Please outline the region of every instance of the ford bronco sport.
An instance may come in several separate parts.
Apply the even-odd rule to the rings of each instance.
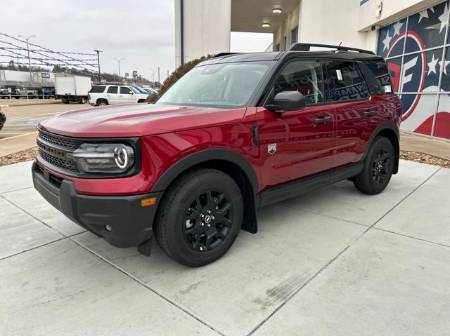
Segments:
[[[189,266],[201,266],[218,259],[231,247],[240,229],[257,233],[257,208],[290,198],[315,188],[348,179],[364,194],[373,195],[382,192],[398,169],[399,157],[399,127],[402,111],[401,103],[393,91],[391,80],[384,60],[369,51],[343,47],[303,44],[296,44],[287,52],[236,54],[221,54],[198,65],[171,87],[155,104],[92,108],[64,113],[40,123],[38,138],[39,154],[32,168],[35,188],[54,206],[75,222],[118,247],[136,246],[142,254],[149,255],[153,234],[163,250],[176,261]],[[310,49],[320,46],[320,51]]]

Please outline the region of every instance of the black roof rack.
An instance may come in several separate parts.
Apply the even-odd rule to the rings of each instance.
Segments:
[[[239,54],[241,53],[233,52],[222,52],[217,54],[216,54],[213,56],[214,58],[219,57],[230,56]]]
[[[306,51],[304,52],[310,51],[311,47],[317,47],[324,48],[335,49],[338,51],[353,51],[355,52],[368,54],[375,55],[375,53],[371,51],[367,50],[349,47],[337,45],[316,44],[308,43],[297,43],[293,45],[292,45],[289,51]]]

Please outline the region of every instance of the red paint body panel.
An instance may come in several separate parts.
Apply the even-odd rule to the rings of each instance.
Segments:
[[[50,132],[78,138],[110,138],[139,137],[141,141],[141,168],[138,174],[130,177],[93,179],[64,176],[52,170],[53,175],[72,181],[77,193],[84,195],[132,195],[148,193],[163,174],[173,165],[190,154],[206,149],[215,148],[222,148],[235,152],[250,163],[258,180],[259,191],[275,186],[360,160],[366,149],[368,141],[377,126],[384,120],[399,123],[401,108],[398,98],[393,95],[386,95],[363,101],[309,106],[301,110],[278,114],[261,107],[229,109],[156,105],[138,105],[89,109],[67,112],[45,121],[41,125]],[[323,125],[314,125],[313,118],[331,116],[331,122]],[[254,124],[258,127],[259,137],[259,145],[255,145],[251,129]],[[276,144],[277,148],[276,155],[268,154],[269,144]],[[363,114],[368,110],[375,110],[377,114],[369,118]],[[44,163],[38,160],[38,164],[51,171]]]

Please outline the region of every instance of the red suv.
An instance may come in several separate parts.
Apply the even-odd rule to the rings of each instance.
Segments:
[[[399,126],[402,110],[398,97],[394,95],[390,77],[384,60],[368,51],[342,47],[304,44],[295,44],[289,52],[238,54],[221,54],[200,64],[183,77],[153,105],[139,105],[92,108],[60,114],[40,124],[38,138],[39,154],[33,168],[34,186],[50,203],[75,222],[116,246],[123,247],[137,246],[141,253],[149,255],[153,234],[165,253],[180,263],[191,266],[201,266],[218,259],[231,247],[240,229],[257,233],[257,208],[290,198],[315,188],[349,178],[362,193],[371,195],[381,193],[398,170],[399,154]],[[310,51],[311,46],[329,48],[321,51]]]

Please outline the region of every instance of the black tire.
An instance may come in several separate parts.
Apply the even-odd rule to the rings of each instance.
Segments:
[[[99,106],[108,105],[108,101],[105,99],[98,99],[96,103],[96,106]]]
[[[375,195],[380,193],[385,190],[390,181],[394,170],[395,156],[395,150],[390,140],[385,137],[377,137],[370,148],[366,158],[363,171],[359,175],[354,178],[354,186],[361,192],[368,195]]]
[[[218,259],[226,253],[234,242],[240,230],[243,218],[243,200],[241,192],[235,181],[229,176],[217,170],[211,169],[201,169],[190,172],[178,180],[169,189],[160,206],[154,227],[156,239],[165,253],[174,260],[186,266],[197,267],[208,264]]]

